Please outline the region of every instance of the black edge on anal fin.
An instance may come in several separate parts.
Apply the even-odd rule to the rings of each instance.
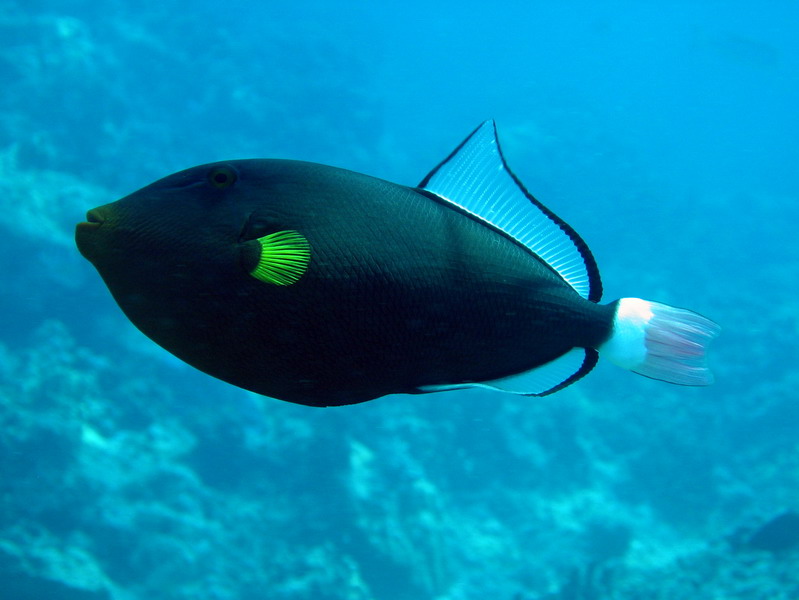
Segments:
[[[548,390],[541,393],[525,394],[531,396],[545,396],[559,391],[575,383],[584,377],[593,370],[597,363],[599,358],[599,353],[594,349],[585,349],[585,358],[582,365],[578,371],[558,385]]]
[[[422,393],[473,388],[480,388],[493,390],[525,396],[545,396],[561,390],[582,378],[592,370],[598,361],[598,353],[595,349],[574,348],[563,355],[550,362],[530,370],[514,375],[492,380],[477,382],[467,382],[452,384],[439,384],[427,386],[422,386],[415,392]]]

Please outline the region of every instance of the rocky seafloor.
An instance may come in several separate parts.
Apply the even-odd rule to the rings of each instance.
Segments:
[[[379,103],[363,86],[369,70],[320,36],[304,43],[275,33],[275,57],[253,65],[244,60],[253,49],[220,33],[207,44],[178,46],[182,27],[198,27],[189,15],[158,37],[150,32],[163,15],[138,16],[122,2],[102,8],[78,1],[70,12],[59,2],[28,7],[3,1],[0,16],[0,69],[5,86],[0,99],[0,428],[0,598],[11,600],[260,599],[377,600],[436,599],[572,600],[701,598],[795,600],[799,595],[799,409],[795,363],[797,315],[796,249],[758,247],[764,258],[757,269],[724,271],[739,231],[720,216],[712,243],[706,246],[708,223],[687,223],[678,246],[703,247],[702,259],[713,266],[660,264],[637,275],[609,267],[604,275],[672,301],[687,294],[726,328],[715,349],[716,387],[699,391],[667,386],[603,366],[583,382],[549,398],[522,398],[477,391],[389,398],[341,409],[309,409],[242,392],[185,367],[158,350],[124,319],[93,270],[73,248],[72,228],[86,210],[203,156],[230,151],[334,158],[354,169],[397,151],[380,132]],[[183,71],[188,79],[202,72],[213,84],[186,106],[177,103]],[[786,199],[763,196],[755,204],[777,227]],[[140,75],[121,67],[133,56],[156,68],[145,90]],[[207,131],[191,155],[182,149],[181,136],[199,124]],[[725,205],[741,199],[723,196],[700,199],[700,206]],[[680,292],[668,286],[677,272],[691,285]],[[276,133],[265,141],[251,131]]]

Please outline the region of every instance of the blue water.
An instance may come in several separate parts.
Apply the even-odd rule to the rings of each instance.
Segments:
[[[779,519],[780,536],[767,529],[772,519],[799,511],[799,376],[795,368],[799,330],[799,247],[794,236],[799,217],[799,49],[796,2],[525,2],[487,3],[183,2],[0,0],[0,274],[0,600],[81,599],[557,600],[719,598],[794,600],[799,596],[799,534]],[[521,398],[483,391],[382,399],[342,409],[311,409],[249,394],[200,374],[160,350],[125,320],[91,265],[76,252],[71,233],[86,212],[176,170],[220,158],[277,157],[326,162],[412,186],[486,118],[495,118],[508,162],[530,191],[583,235],[599,262],[608,300],[631,295],[691,307],[724,326],[710,358],[718,382],[708,389],[686,389],[648,380],[603,363],[584,381],[547,398]]]

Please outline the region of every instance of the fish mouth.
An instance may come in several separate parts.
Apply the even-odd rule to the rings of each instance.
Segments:
[[[86,220],[78,223],[75,229],[75,239],[78,249],[83,256],[90,260],[100,254],[103,239],[107,236],[99,235],[99,231],[106,222],[104,215],[97,209],[91,209],[86,216]]]
[[[77,227],[83,229],[95,229],[101,226],[105,221],[103,217],[96,208],[88,211],[86,216],[86,220],[82,222],[78,223]]]

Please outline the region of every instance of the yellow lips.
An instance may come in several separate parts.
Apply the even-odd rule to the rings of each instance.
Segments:
[[[76,226],[75,234],[75,238],[77,246],[82,255],[91,261],[96,238],[94,234],[103,224],[105,220],[96,208],[88,212],[86,216],[86,221],[79,222]]]

